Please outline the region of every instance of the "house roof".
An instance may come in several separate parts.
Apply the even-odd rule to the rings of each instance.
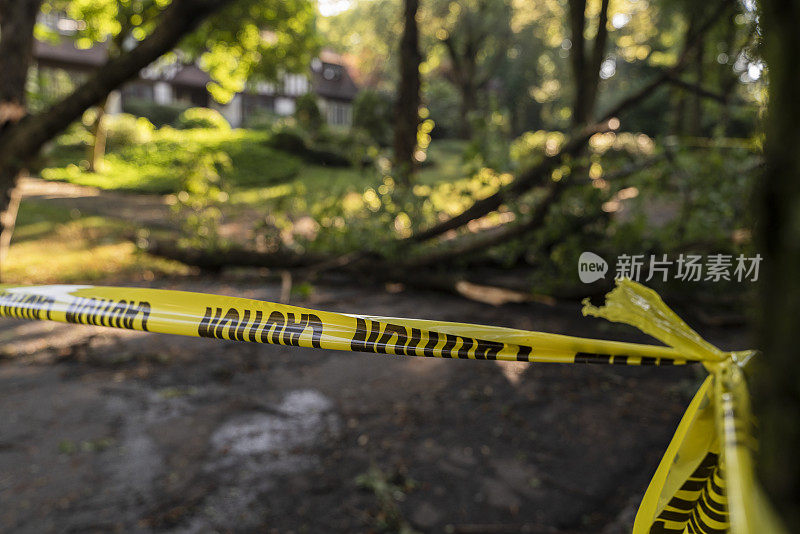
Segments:
[[[315,93],[322,97],[340,100],[352,101],[358,92],[358,88],[352,78],[347,67],[342,60],[341,56],[330,51],[322,50],[319,59],[312,62],[312,83]]]
[[[320,97],[351,102],[359,91],[341,55],[329,50],[322,50],[318,59],[312,63],[311,76],[311,85],[315,93]],[[78,49],[70,39],[61,39],[57,44],[36,40],[34,46],[34,56],[39,62],[63,68],[72,68],[86,70],[102,67],[107,61],[107,44],[101,43],[87,49]],[[142,76],[148,79],[162,79],[170,83],[194,87],[205,87],[210,80],[209,75],[193,64],[187,64],[173,70],[168,74],[161,72],[150,74],[143,71]]]
[[[82,68],[94,68],[99,67],[105,64],[107,60],[107,47],[104,42],[87,49],[79,49],[74,46],[74,42],[68,39],[62,39],[57,43],[52,43],[48,41],[34,40],[34,56],[39,62],[54,63],[61,65]]]
[[[171,83],[189,86],[200,87],[205,87],[211,80],[208,74],[192,63],[188,65],[182,65],[175,75],[169,80]]]

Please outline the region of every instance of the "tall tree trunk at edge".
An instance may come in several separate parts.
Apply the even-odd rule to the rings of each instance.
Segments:
[[[0,135],[10,130],[12,126],[26,115],[26,100],[25,95],[28,70],[32,61],[34,40],[33,31],[41,0],[0,0],[0,59],[3,73],[0,77]],[[14,157],[5,165],[0,166],[0,214],[5,214],[12,205],[13,195],[18,175],[23,169],[26,162]],[[13,224],[8,224],[9,216],[0,216],[0,243],[10,242],[10,233],[13,229]],[[5,250],[0,250],[0,260],[4,255]]]
[[[404,28],[400,44],[400,79],[395,109],[394,150],[395,167],[400,184],[407,185],[411,184],[416,165],[415,153],[417,149],[417,134],[419,122],[420,90],[420,77],[419,66],[421,62],[421,56],[418,43],[419,37],[416,16],[419,4],[418,0],[405,0],[404,9]]]
[[[800,4],[775,0],[763,0],[761,15],[769,80],[769,109],[765,150],[766,169],[760,185],[760,217],[757,228],[761,252],[764,258],[762,263],[758,325],[759,329],[759,346],[763,351],[762,361],[755,375],[754,406],[760,422],[759,474],[765,489],[785,521],[789,531],[797,531],[800,526],[800,457],[796,454],[800,447],[800,345],[797,338],[800,309],[800,176],[800,104],[797,97],[800,75],[795,61],[800,55],[800,33],[797,29],[797,22],[800,18]]]

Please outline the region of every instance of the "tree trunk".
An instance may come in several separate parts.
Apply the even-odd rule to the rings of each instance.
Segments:
[[[586,0],[569,0],[569,20],[572,38],[572,47],[570,51],[570,55],[575,91],[572,113],[573,128],[583,126],[591,122],[597,96],[600,78],[599,73],[605,52],[608,33],[607,28],[609,0],[602,0],[597,33],[592,44],[591,54],[587,49],[587,43],[584,35],[586,19],[585,15],[586,5]]]
[[[105,117],[109,99],[106,97],[102,103],[97,108],[97,115],[92,125],[91,131],[92,137],[92,142],[88,148],[87,161],[88,159],[88,171],[92,172],[96,172],[100,169],[105,153],[106,145],[107,129],[105,125]]]
[[[7,138],[11,133],[18,122],[25,117],[26,109],[25,89],[29,67],[32,61],[34,37],[33,31],[41,0],[0,0],[0,70],[4,73],[0,77],[0,138]],[[18,175],[23,168],[24,162],[12,152],[6,163],[0,166],[0,236],[10,239],[9,232],[4,231],[8,217],[3,217],[12,201],[12,194]]]
[[[573,126],[578,126],[586,123],[588,116],[586,109],[587,99],[587,87],[585,83],[586,65],[586,50],[584,33],[585,27],[585,18],[586,0],[569,0],[569,21],[572,39],[572,45],[570,51],[570,60],[572,68],[575,91],[572,113]]]
[[[27,79],[28,68],[32,60],[34,36],[33,31],[41,0],[0,0],[0,59],[3,69],[0,78],[0,129],[5,129],[9,122],[16,122],[24,116],[26,107],[25,96],[25,87]]]
[[[797,98],[797,89],[800,85],[800,74],[795,59],[800,56],[800,33],[797,29],[797,22],[800,18],[800,4],[775,0],[764,0],[761,4],[765,56],[769,73],[769,105],[765,150],[766,170],[761,183],[758,231],[761,252],[763,259],[760,280],[759,347],[763,350],[762,363],[756,375],[754,406],[760,421],[761,442],[758,453],[760,477],[769,495],[786,522],[789,531],[797,531],[800,526],[800,457],[796,454],[800,447],[800,365],[797,333],[800,314],[800,279],[797,274],[800,263],[800,149],[800,102]]]
[[[419,35],[416,18],[418,7],[418,0],[405,0],[404,11],[404,28],[400,44],[400,80],[395,111],[394,146],[395,166],[399,183],[407,186],[411,184],[416,167],[417,136],[419,123],[420,89],[420,75],[419,68],[421,61],[421,55],[419,49]]]

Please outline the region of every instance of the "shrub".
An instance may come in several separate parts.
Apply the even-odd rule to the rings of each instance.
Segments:
[[[301,129],[293,126],[283,125],[278,128],[270,137],[268,144],[274,148],[288,152],[292,154],[303,156],[308,149],[308,145],[305,132]]]
[[[123,114],[110,115],[105,117],[104,121],[107,131],[107,145],[110,150],[116,150],[126,146],[139,145],[149,142],[152,138],[155,127],[149,120],[143,117],[136,117],[132,115],[123,113]]]
[[[200,107],[186,109],[178,118],[175,125],[178,129],[207,128],[211,129],[230,130],[230,126],[226,119],[217,111],[212,109]]]
[[[324,127],[317,130],[313,136],[296,126],[284,125],[271,135],[268,144],[272,147],[299,156],[305,161],[316,164],[337,167],[357,166],[369,163],[377,153],[377,148],[370,142],[370,136],[363,131],[354,129],[346,132],[341,132]]]
[[[371,137],[373,142],[385,147],[390,144],[392,134],[393,112],[393,104],[391,98],[386,94],[370,89],[359,91],[353,103],[353,126],[363,130]]]
[[[149,100],[132,98],[123,100],[122,110],[126,113],[141,117],[145,117],[154,125],[159,128],[165,125],[170,125],[175,123],[180,115],[190,107],[186,105],[178,103],[172,104],[157,104]]]
[[[313,134],[321,129],[324,124],[324,119],[317,103],[316,96],[312,93],[307,93],[297,98],[296,102],[295,117],[299,126]]]
[[[280,117],[268,109],[260,109],[244,117],[243,126],[249,129],[263,130],[268,131],[274,129]]]
[[[434,78],[425,84],[425,93],[423,97],[426,102],[430,113],[430,117],[436,125],[430,135],[434,138],[454,138],[457,134],[460,121],[460,114],[459,107],[460,97],[453,84],[439,78]]]
[[[347,131],[339,131],[324,129],[320,137],[313,147],[315,155],[321,164],[340,166],[350,165],[355,166],[363,166],[372,162],[378,152],[378,148],[370,134],[361,129],[354,128]]]

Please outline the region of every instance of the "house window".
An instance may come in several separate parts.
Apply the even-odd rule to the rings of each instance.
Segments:
[[[304,75],[293,74],[285,75],[284,82],[284,91],[287,96],[298,96],[306,93],[308,84],[307,80]]]
[[[337,126],[349,126],[352,122],[352,108],[350,104],[335,102],[329,102],[327,106],[327,122],[332,125]]]
[[[39,14],[38,21],[50,29],[63,35],[73,35],[79,30],[84,30],[86,27],[86,22],[82,20],[76,20],[68,17],[64,11],[51,11],[48,13]]]

